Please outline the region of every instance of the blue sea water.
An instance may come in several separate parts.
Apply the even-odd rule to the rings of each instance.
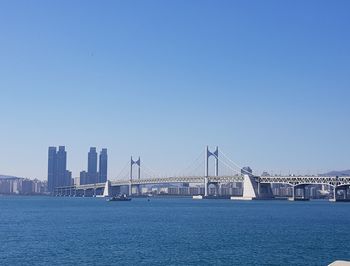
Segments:
[[[152,198],[149,202],[145,199],[134,199],[130,202],[108,202],[100,198],[11,197],[2,196],[0,200],[0,265],[326,265],[337,259],[350,260],[350,203],[332,203],[324,201],[299,202],[277,201],[252,201],[246,202],[223,200],[194,200],[187,198]]]

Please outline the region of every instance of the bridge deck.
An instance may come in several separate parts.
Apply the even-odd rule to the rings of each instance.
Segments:
[[[295,185],[322,184],[334,186],[337,186],[350,185],[350,177],[342,177],[320,176],[270,176],[268,177],[259,177],[259,181],[260,183],[264,183],[289,184],[295,186]]]
[[[261,183],[280,184],[288,184],[293,186],[306,184],[322,184],[334,186],[343,186],[350,185],[350,177],[346,176],[342,177],[320,176],[268,176],[264,177],[256,177],[256,181]],[[111,186],[145,185],[163,184],[176,183],[204,183],[204,176],[184,176],[182,177],[170,177],[141,179],[123,180],[117,180],[111,181]],[[208,183],[220,183],[243,182],[245,177],[236,175],[237,176],[220,176],[208,177]],[[77,185],[55,188],[58,189],[73,189],[80,190],[95,189],[104,188],[105,183],[97,183],[93,184]]]

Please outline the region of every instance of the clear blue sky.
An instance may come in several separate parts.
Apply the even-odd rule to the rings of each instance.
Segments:
[[[68,167],[76,177],[79,171],[86,168],[88,147],[109,148],[109,177],[115,177],[131,155],[140,156],[147,165],[160,172],[171,173],[186,166],[208,145],[219,145],[231,159],[241,165],[250,165],[255,171],[294,172],[321,171],[350,168],[350,14],[350,1],[198,1],[24,1],[2,0],[0,4],[0,113],[1,131],[0,173],[44,179],[47,175],[47,146],[65,145],[68,152]]]

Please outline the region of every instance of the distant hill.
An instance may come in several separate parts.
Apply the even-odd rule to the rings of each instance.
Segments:
[[[345,170],[341,171],[332,171],[322,174],[322,176],[350,176],[350,170]]]
[[[0,179],[18,179],[23,177],[19,177],[7,175],[0,175]]]

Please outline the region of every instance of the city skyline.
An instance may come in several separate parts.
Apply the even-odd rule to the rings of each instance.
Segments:
[[[131,158],[124,159],[124,168],[122,169],[120,164],[116,173],[107,174],[107,163],[108,157],[106,148],[102,148],[98,156],[97,155],[96,147],[90,147],[90,151],[88,153],[88,161],[84,163],[87,167],[85,171],[83,166],[74,172],[69,170],[69,155],[67,155],[67,150],[65,150],[66,146],[60,145],[57,147],[62,148],[65,153],[64,166],[67,174],[70,175],[72,179],[79,177],[81,178],[86,175],[86,182],[91,183],[90,180],[96,180],[98,182],[105,182],[107,179],[112,180],[123,178],[128,178],[128,173],[119,171],[121,170],[125,170],[125,163],[128,164]],[[269,170],[265,168],[263,170],[257,169],[251,169],[250,171],[255,175],[263,175],[266,173],[273,175],[311,175],[326,174],[329,172],[334,172],[330,175],[337,175],[344,171],[347,174],[350,170],[349,168],[340,169],[326,168],[310,169],[312,168],[292,170],[289,169],[283,170],[276,168]],[[42,179],[37,176],[23,175],[17,175],[5,173],[0,173],[3,175],[18,178],[22,178],[37,179],[43,181],[48,181],[50,174],[50,149],[56,149],[56,147],[50,146],[49,149],[49,157],[46,154],[45,168],[46,174]],[[157,176],[174,175],[172,176],[183,175],[183,173],[175,170],[172,172],[164,172],[154,171],[148,166],[145,167],[147,172],[147,177],[152,175]],[[243,169],[248,168],[250,169],[250,165],[237,164],[232,174],[238,174],[240,170],[239,166]],[[99,171],[93,173],[89,172],[89,165],[92,163],[94,169],[98,167]],[[205,173],[204,164],[200,170],[196,169],[198,175],[204,175]],[[90,156],[91,149],[96,152],[96,156],[92,162]],[[185,161],[180,170],[185,170],[189,165]],[[212,168],[216,165],[214,161],[208,161]],[[227,167],[225,174],[227,174],[227,171],[231,171],[231,169]],[[59,175],[61,178],[63,169]],[[101,166],[103,168],[103,172],[101,172]],[[119,175],[123,172],[124,176]],[[103,167],[101,164],[101,159],[103,163]],[[60,150],[54,151],[58,153]],[[49,158],[49,166],[47,159]],[[194,158],[190,158],[193,162]],[[214,175],[213,171],[211,174]],[[142,169],[142,173],[144,169]]]
[[[72,179],[71,182],[76,184],[76,179],[79,178],[78,184],[84,184],[103,183],[108,180],[127,179],[129,178],[128,166],[129,160],[122,170],[117,176],[113,174],[108,177],[108,161],[107,148],[102,148],[98,155],[96,147],[90,147],[87,158],[87,166],[86,170],[82,169],[79,173],[71,173],[69,170],[65,169]],[[218,152],[218,148],[216,145],[216,156],[226,158],[222,161],[208,158],[207,163],[211,169],[208,173],[213,176],[218,174],[223,175],[232,175],[250,173],[259,176],[270,175],[275,176],[282,175],[289,176],[287,175],[297,176],[328,175],[334,176],[339,175],[349,175],[350,169],[334,170],[334,169],[327,172],[296,171],[292,172],[264,171],[260,172],[252,169],[248,166],[239,165],[234,162],[223,153]],[[141,177],[152,177],[179,176],[190,175],[205,176],[208,170],[204,160],[202,160],[203,154],[191,161],[191,165],[187,164],[187,168],[183,168],[181,172],[177,171],[176,173],[162,173],[154,171],[148,166],[142,166]],[[67,154],[65,150],[65,146],[59,146],[59,150],[56,152],[56,147],[49,147],[48,160],[48,171],[47,178],[49,181],[52,165],[52,156],[56,156],[54,160],[56,160],[57,155],[60,152],[64,151],[64,164],[67,165]],[[219,164],[221,168],[225,168],[223,172],[222,169],[216,173],[216,170]],[[132,156],[131,158],[131,162],[137,163],[140,161],[134,161]],[[206,146],[206,150],[211,148]],[[139,156],[137,160],[141,160]],[[132,178],[136,178],[134,174]],[[49,183],[49,189],[51,187]]]
[[[109,152],[109,177],[115,178],[131,156],[141,156],[144,163],[160,173],[175,173],[200,153],[205,145],[220,146],[225,153],[241,166],[250,166],[255,172],[314,173],[349,169],[349,148],[348,101],[350,97],[349,58],[350,37],[347,33],[350,23],[348,12],[350,5],[347,1],[302,1],[284,4],[274,1],[254,1],[254,5],[241,1],[224,1],[217,3],[210,1],[178,1],[164,4],[160,1],[140,2],[136,5],[128,2],[108,1],[103,4],[79,1],[60,1],[60,3],[6,1],[0,3],[0,70],[3,75],[0,80],[1,96],[2,152],[0,156],[0,174],[34,177],[44,181],[47,177],[47,146],[65,145],[68,151],[67,169],[71,170],[75,178],[86,165],[85,151],[88,146],[107,147]]]

